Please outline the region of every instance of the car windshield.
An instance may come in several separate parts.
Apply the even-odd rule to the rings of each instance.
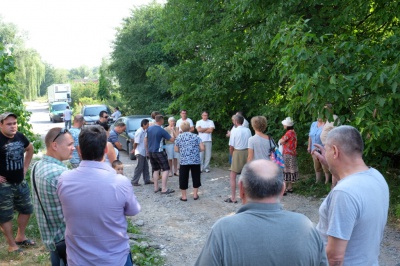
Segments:
[[[64,110],[67,108],[65,107],[69,105],[66,104],[56,104],[58,105],[53,105],[52,108],[54,111],[59,111]]]
[[[101,111],[106,111],[106,107],[102,106],[97,106],[99,107],[89,107],[85,108],[84,114],[82,115],[87,116],[98,116]]]
[[[145,118],[135,118],[133,119],[129,119],[127,125],[128,123],[128,132],[135,131],[141,127],[141,121]]]

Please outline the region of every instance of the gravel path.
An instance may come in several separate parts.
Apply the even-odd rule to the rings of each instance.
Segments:
[[[230,194],[229,179],[229,174],[227,170],[215,168],[209,173],[202,174],[202,186],[199,190],[200,200],[194,201],[190,183],[188,191],[188,202],[179,201],[180,194],[177,175],[169,178],[168,187],[177,191],[169,195],[161,195],[153,192],[153,185],[134,187],[136,195],[142,207],[142,211],[137,216],[133,217],[133,221],[143,221],[142,232],[147,235],[150,241],[160,244],[162,248],[162,253],[166,259],[165,265],[181,266],[193,265],[203,246],[212,225],[221,217],[234,214],[242,203],[234,204],[225,203],[224,199]],[[322,199],[306,198],[293,193],[283,198],[282,203],[285,209],[304,214],[314,223],[318,223],[318,210]],[[380,265],[385,266],[400,266],[400,233],[387,225],[381,250]],[[128,160],[126,156],[122,156],[125,166],[125,174],[131,178],[136,162]],[[126,154],[122,151],[121,155]]]

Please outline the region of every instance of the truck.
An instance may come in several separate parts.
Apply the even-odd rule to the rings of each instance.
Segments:
[[[52,84],[47,88],[48,100],[48,101],[50,104],[54,102],[71,102],[71,85],[69,84]]]

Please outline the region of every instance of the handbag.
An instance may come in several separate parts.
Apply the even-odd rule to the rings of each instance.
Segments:
[[[280,168],[284,168],[285,166],[283,156],[273,139],[269,135],[270,149],[270,160],[276,163]],[[273,146],[271,145],[272,143],[273,145]]]
[[[57,252],[59,257],[63,260],[64,264],[67,265],[67,259],[66,248],[65,239],[62,240],[56,243],[54,243],[56,247],[56,252]],[[49,222],[47,216],[45,212],[38,193],[35,180],[35,175],[36,163],[33,168],[32,177],[33,185],[39,202],[46,220],[46,221],[49,226]]]

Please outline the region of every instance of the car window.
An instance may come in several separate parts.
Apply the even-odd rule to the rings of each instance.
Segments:
[[[127,124],[128,124],[127,126],[128,132],[135,131],[141,127],[141,122],[144,118],[137,118],[133,119],[129,119]]]
[[[67,104],[59,104],[55,105],[52,105],[52,109],[55,111],[59,111],[64,110],[67,108],[65,107],[69,105]]]
[[[106,107],[104,106],[98,106],[96,107],[86,107],[84,111],[84,116],[98,116],[101,111],[106,110]]]

